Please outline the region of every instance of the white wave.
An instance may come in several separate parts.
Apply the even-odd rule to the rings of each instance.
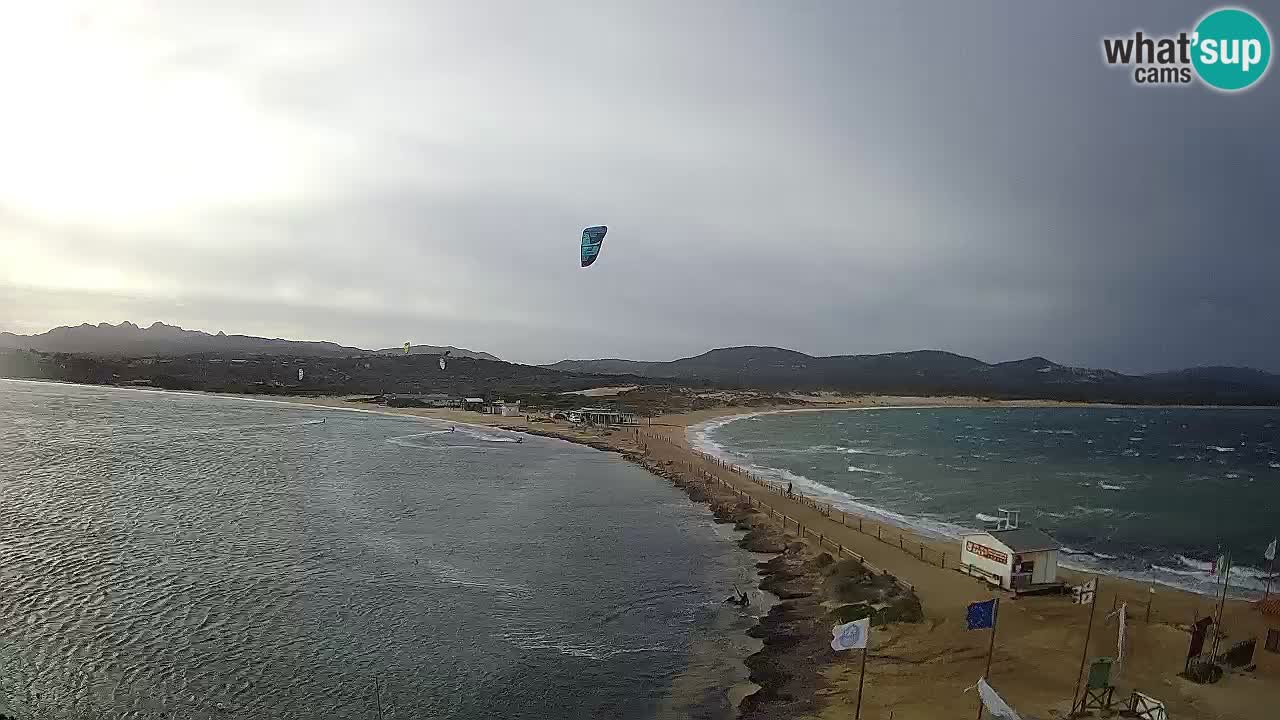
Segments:
[[[1103,482],[1099,482],[1098,487],[1105,490],[1116,491],[1124,491],[1128,489],[1123,486],[1110,484]]]
[[[1210,445],[1205,448],[1207,449],[1212,450],[1222,453],[1235,452],[1236,449],[1232,447],[1227,447],[1212,445]]]
[[[1213,566],[1212,562],[1196,560],[1182,555],[1177,555],[1176,557],[1183,565],[1201,572],[1210,572]]]
[[[910,450],[890,450],[873,448],[869,449],[848,448],[844,451],[849,454],[854,454],[878,456],[893,457],[902,457],[917,454]]]
[[[1268,464],[1270,468],[1276,469],[1280,469],[1280,462],[1269,462]]]
[[[1240,479],[1240,473],[1229,472],[1225,474],[1225,478],[1230,479]]]
[[[847,472],[854,472],[879,475],[883,475],[886,473],[874,469],[866,468],[851,465],[847,467]]]
[[[1144,440],[1144,438],[1135,436],[1136,437],[1129,437],[1129,441],[1134,442],[1140,442]]]
[[[1000,520],[1000,518],[982,513],[978,513],[974,516],[978,521],[986,523],[995,522]]]
[[[1118,556],[1095,551],[1091,553],[1094,557],[1105,560],[1112,560],[1117,559]]]

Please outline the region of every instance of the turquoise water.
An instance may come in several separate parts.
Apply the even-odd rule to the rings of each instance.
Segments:
[[[375,718],[378,694],[388,718],[576,718],[725,717],[730,709],[724,690],[746,671],[727,662],[731,632],[753,621],[721,603],[733,584],[752,574],[754,558],[734,547],[731,531],[664,481],[613,456],[560,441],[465,427],[453,432],[438,422],[236,399],[0,380],[0,711],[42,718]],[[678,675],[683,696],[671,694]]]
[[[891,522],[947,538],[980,526],[1001,507],[1021,510],[1023,523],[1046,529],[1068,547],[1067,563],[1211,593],[1215,585],[1207,564],[1221,550],[1230,550],[1239,567],[1231,582],[1245,591],[1261,590],[1265,581],[1264,548],[1280,531],[1280,409],[1082,408],[919,409],[911,408],[765,414],[713,422],[691,429],[691,439],[705,450],[754,467],[756,471],[847,508],[876,514]]]

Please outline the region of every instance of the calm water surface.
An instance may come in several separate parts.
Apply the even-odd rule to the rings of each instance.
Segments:
[[[40,717],[206,718],[375,718],[375,678],[387,718],[720,717],[728,711],[723,690],[742,675],[716,656],[731,651],[725,631],[750,624],[720,604],[731,585],[749,576],[750,557],[734,548],[730,531],[712,526],[706,511],[660,480],[608,454],[538,437],[516,444],[510,434],[400,418],[234,399],[0,380],[0,704]]]

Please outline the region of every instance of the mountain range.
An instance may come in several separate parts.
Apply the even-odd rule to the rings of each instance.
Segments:
[[[613,359],[561,361],[544,367],[568,372],[629,375],[687,382],[702,381],[717,385],[797,390],[834,390],[859,393],[899,393],[915,395],[956,394],[1088,401],[1239,404],[1280,404],[1280,376],[1251,368],[1203,367],[1133,376],[1109,370],[1070,367],[1039,357],[992,364],[970,357],[936,350],[860,355],[813,356],[784,348],[749,346],[717,349],[692,357],[664,362],[648,362]]]
[[[715,349],[693,357],[661,362],[632,361],[624,359],[566,360],[541,367],[502,362],[491,354],[447,346],[413,345],[406,356],[402,347],[369,350],[327,342],[298,341],[198,331],[157,323],[145,328],[127,323],[61,327],[36,335],[0,334],[0,350],[27,350],[104,358],[186,357],[197,364],[180,381],[196,388],[212,377],[208,367],[222,357],[283,356],[352,360],[333,367],[328,385],[332,392],[432,387],[445,378],[418,372],[434,364],[422,355],[437,355],[449,350],[452,356],[481,364],[457,366],[458,382],[476,390],[497,383],[504,387],[575,389],[626,378],[626,384],[649,379],[656,383],[806,392],[825,390],[858,393],[925,395],[968,395],[1005,398],[1037,398],[1092,402],[1280,405],[1280,375],[1250,368],[1202,367],[1140,375],[1066,366],[1039,356],[995,364],[946,351],[930,350],[878,354],[815,356],[783,348],[754,346]],[[145,378],[145,371],[122,373],[115,365],[105,376]],[[58,377],[42,360],[40,377]],[[270,373],[253,381],[276,382]],[[181,365],[168,364],[171,375]],[[358,359],[380,357],[381,363]]]
[[[403,354],[403,347],[373,351],[327,342],[286,340],[220,332],[212,334],[157,322],[145,328],[128,321],[115,325],[106,323],[63,326],[36,335],[17,335],[7,332],[0,333],[0,348],[36,350],[40,351],[124,357],[157,356],[171,356],[215,352],[250,355],[282,355],[324,357],[341,357],[366,354]],[[411,347],[411,354],[440,354],[447,350],[455,357],[499,360],[493,355],[450,346],[415,345]]]

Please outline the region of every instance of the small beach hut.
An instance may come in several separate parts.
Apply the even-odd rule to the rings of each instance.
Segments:
[[[1032,528],[1010,528],[963,535],[961,542],[961,570],[1007,590],[1022,592],[1044,590],[1061,586],[1056,577],[1060,544],[1045,532]]]

